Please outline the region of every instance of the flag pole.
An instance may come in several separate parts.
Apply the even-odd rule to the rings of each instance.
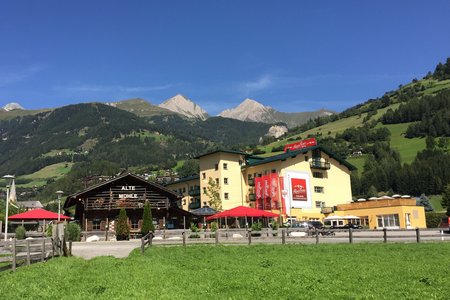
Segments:
[[[7,185],[6,188],[7,188],[6,205],[5,223],[5,230],[4,241],[7,241],[8,223],[8,219],[10,195],[10,185]],[[14,176],[12,175],[4,175],[3,178],[12,180],[13,183],[14,180]]]

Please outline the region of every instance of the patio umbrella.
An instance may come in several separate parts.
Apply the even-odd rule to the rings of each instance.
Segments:
[[[227,217],[278,217],[279,215],[275,213],[270,212],[249,207],[241,206],[239,206],[234,208],[220,212],[205,219],[207,220],[207,221],[220,218]]]
[[[338,216],[329,216],[323,219],[326,220],[339,220],[344,219],[344,217]]]
[[[342,218],[344,219],[360,219],[360,217],[355,216],[351,215],[347,215]]]

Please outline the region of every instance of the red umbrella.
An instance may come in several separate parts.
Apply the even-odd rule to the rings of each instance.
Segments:
[[[249,207],[242,206],[238,206],[238,207],[223,211],[214,215],[210,216],[206,219],[207,221],[220,218],[229,217],[278,217],[279,215],[274,213]]]
[[[35,209],[26,212],[17,214],[9,217],[10,220],[57,220],[58,218],[58,214],[53,212],[42,209]],[[62,215],[61,214],[60,219],[69,219],[71,218],[66,216]]]

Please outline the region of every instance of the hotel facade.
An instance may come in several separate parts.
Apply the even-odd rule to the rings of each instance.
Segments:
[[[390,202],[367,205],[352,203],[352,198],[350,176],[355,167],[320,145],[315,145],[315,140],[313,145],[298,149],[286,149],[284,153],[269,157],[260,157],[237,151],[219,150],[198,156],[200,168],[199,176],[195,176],[166,185],[168,189],[178,192],[182,191],[183,209],[190,210],[209,205],[210,199],[206,193],[211,179],[218,185],[222,210],[230,209],[240,205],[252,207],[277,213],[281,215],[283,220],[294,218],[299,221],[308,221],[317,220],[323,222],[325,218],[334,215],[338,216],[353,215],[361,218],[365,226],[374,229],[385,223],[376,220],[390,220],[391,216],[395,220],[389,228],[397,228],[426,227],[425,220],[424,207],[416,206],[414,201]]]

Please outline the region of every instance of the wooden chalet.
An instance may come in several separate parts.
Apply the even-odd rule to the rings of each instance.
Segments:
[[[114,222],[117,218],[121,208],[125,208],[129,222],[131,233],[139,233],[142,225],[143,206],[147,201],[151,206],[153,221],[156,228],[182,228],[186,220],[186,226],[190,225],[191,214],[178,206],[180,202],[180,196],[172,191],[156,183],[148,181],[141,177],[130,173],[128,173],[99,184],[95,185],[77,193],[71,195],[67,197],[63,207],[66,211],[75,205],[75,219],[79,221],[81,226],[84,231],[114,231]]]

